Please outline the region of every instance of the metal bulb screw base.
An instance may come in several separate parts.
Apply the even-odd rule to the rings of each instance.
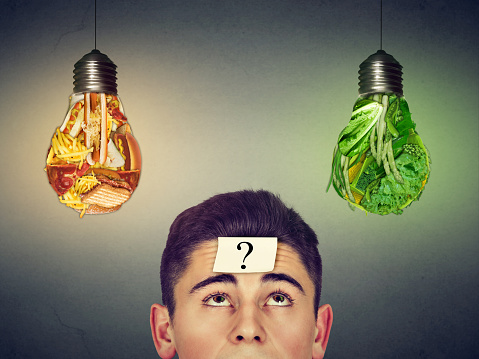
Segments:
[[[359,95],[362,96],[377,93],[393,93],[399,96],[403,96],[402,75],[402,67],[396,59],[382,50],[378,50],[375,54],[370,55],[367,59],[360,64],[359,77]]]
[[[102,93],[117,94],[117,87],[116,66],[107,56],[96,49],[83,56],[74,66],[74,93],[91,92]]]

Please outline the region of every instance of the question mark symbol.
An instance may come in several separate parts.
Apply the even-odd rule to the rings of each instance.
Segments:
[[[241,244],[245,243],[246,244],[249,246],[247,254],[244,257],[243,262],[244,264],[245,259],[252,253],[253,249],[253,245],[249,242],[240,242],[239,244],[238,242],[237,249],[240,250],[241,250]],[[241,267],[241,269],[246,269],[246,265],[242,264]]]

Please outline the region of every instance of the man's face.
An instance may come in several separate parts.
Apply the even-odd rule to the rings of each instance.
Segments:
[[[177,285],[174,292],[176,304],[173,322],[169,324],[167,332],[178,354],[181,359],[199,359],[272,358],[310,359],[314,356],[313,344],[318,341],[318,328],[314,310],[314,286],[297,253],[290,246],[279,243],[273,272],[236,274],[214,273],[212,270],[217,250],[217,241],[210,241],[205,243],[193,253],[189,266]]]

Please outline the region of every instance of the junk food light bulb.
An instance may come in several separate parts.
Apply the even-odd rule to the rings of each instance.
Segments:
[[[360,64],[359,77],[359,96],[353,107],[352,116],[347,126],[341,131],[333,154],[331,178],[328,187],[332,184],[338,195],[347,201],[352,209],[357,207],[364,211],[384,215],[391,213],[399,214],[414,201],[418,200],[429,178],[430,172],[430,156],[418,133],[406,100],[403,95],[402,76],[402,67],[394,58],[383,50],[379,50]]]
[[[116,73],[116,65],[104,54],[95,49],[78,60],[74,67],[74,89],[64,121],[54,132],[46,159],[46,170],[49,181],[58,196],[61,203],[81,213],[80,218],[85,214],[101,214],[115,212],[128,200],[138,184],[141,170],[141,157],[138,144],[133,136],[129,122],[125,116],[122,103],[117,94]]]

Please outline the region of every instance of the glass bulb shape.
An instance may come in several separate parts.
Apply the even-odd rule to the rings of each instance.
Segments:
[[[129,199],[138,185],[141,169],[141,155],[138,143],[132,133],[131,126],[125,115],[122,102],[116,92],[116,67],[107,56],[95,49],[76,63],[74,73],[74,92],[70,95],[67,113],[61,125],[55,129],[48,151],[45,169],[50,183],[58,196],[60,202],[80,213],[80,218],[85,214],[101,214],[115,212]]]
[[[391,213],[400,214],[413,202],[418,200],[430,176],[430,155],[416,129],[416,124],[412,119],[408,104],[403,94],[402,85],[402,67],[393,57],[381,49],[360,64],[359,77],[359,96],[354,105],[351,118],[348,124],[340,133],[333,153],[332,170],[328,190],[331,184],[339,196],[347,201],[352,209],[359,208],[365,212],[386,215]]]

